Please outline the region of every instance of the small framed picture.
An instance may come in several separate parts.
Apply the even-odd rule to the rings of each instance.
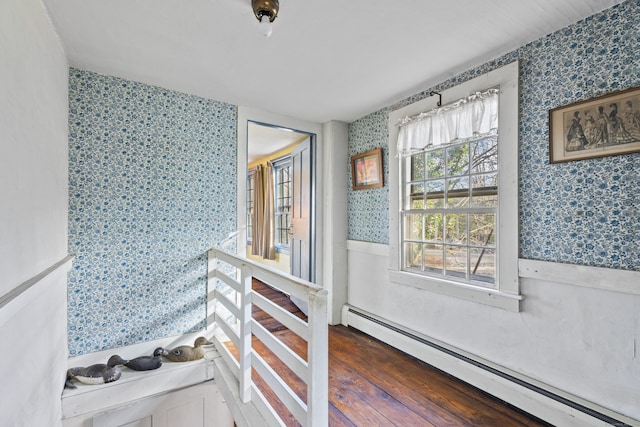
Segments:
[[[353,189],[356,190],[383,187],[382,151],[381,147],[361,154],[355,155],[351,157],[352,169],[352,177]]]
[[[561,107],[549,110],[550,163],[565,162],[590,158],[626,154],[640,151],[640,86]]]

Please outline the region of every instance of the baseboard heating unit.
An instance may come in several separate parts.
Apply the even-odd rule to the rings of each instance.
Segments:
[[[640,422],[607,409],[487,361],[466,353],[447,344],[427,337],[352,306],[344,305],[342,312],[342,324],[357,329],[417,358],[539,418],[557,426],[577,427],[594,426],[640,426]]]

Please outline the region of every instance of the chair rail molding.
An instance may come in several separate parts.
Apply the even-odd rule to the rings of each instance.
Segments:
[[[44,279],[60,270],[63,274],[70,270],[72,264],[73,256],[68,255],[48,268],[31,278],[22,283],[4,295],[0,296],[0,326],[5,323],[23,307],[30,302],[30,298],[26,298],[36,289],[38,284],[43,283]]]
[[[584,287],[611,291],[625,293],[635,295],[640,295],[640,271],[634,271],[579,265],[524,259],[519,259],[519,275],[521,278],[532,279]]]

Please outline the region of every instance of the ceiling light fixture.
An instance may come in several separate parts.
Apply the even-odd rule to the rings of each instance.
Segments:
[[[261,32],[265,37],[269,37],[272,32],[272,24],[277,16],[279,9],[279,0],[252,0],[252,6],[254,13],[260,24]]]

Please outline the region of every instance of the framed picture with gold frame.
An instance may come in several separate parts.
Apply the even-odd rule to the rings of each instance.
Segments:
[[[550,163],[555,163],[631,153],[640,151],[640,86],[587,100],[556,108],[549,111]]]
[[[358,190],[383,187],[382,149],[378,148],[351,157],[353,190]]]

